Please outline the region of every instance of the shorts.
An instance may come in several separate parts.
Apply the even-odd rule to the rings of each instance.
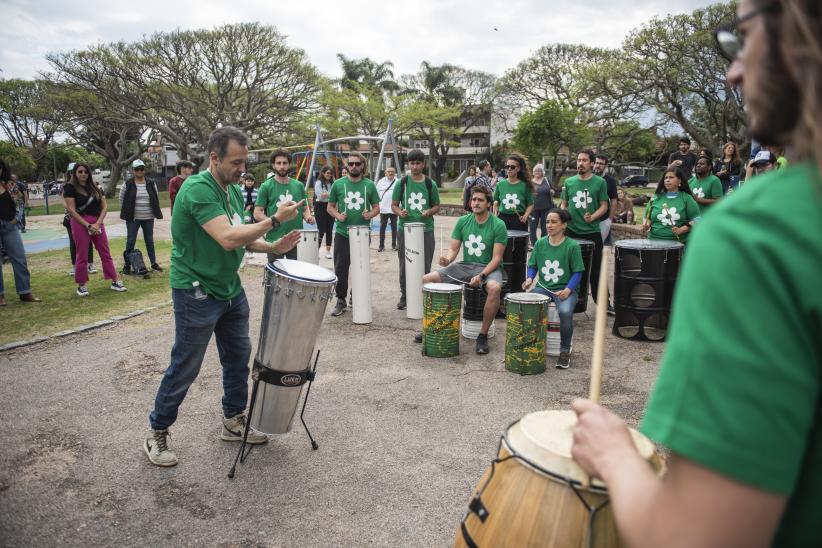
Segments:
[[[467,283],[474,277],[480,274],[487,265],[480,263],[453,262],[448,266],[438,270],[443,283],[452,283],[456,281]],[[501,285],[503,284],[503,278],[501,270],[499,268],[487,276],[487,279],[495,281]]]

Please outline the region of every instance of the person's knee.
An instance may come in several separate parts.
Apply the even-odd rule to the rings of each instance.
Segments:
[[[486,291],[489,297],[498,297],[501,291],[501,285],[497,282],[493,280],[486,281]]]
[[[422,279],[423,283],[441,283],[441,277],[439,272],[431,272],[424,275]]]

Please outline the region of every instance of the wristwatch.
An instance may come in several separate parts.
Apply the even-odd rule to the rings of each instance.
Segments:
[[[480,276],[481,282],[486,282],[487,280],[487,275],[483,273],[481,273]]]
[[[279,227],[281,223],[277,220],[275,215],[273,215],[268,218],[271,220],[272,224],[272,230],[277,228]]]

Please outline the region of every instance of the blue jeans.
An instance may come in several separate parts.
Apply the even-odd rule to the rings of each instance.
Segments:
[[[142,220],[126,221],[127,229],[127,240],[124,255],[124,260],[127,264],[125,258],[128,253],[134,250],[136,242],[138,229],[142,228],[145,245],[150,265],[156,264],[156,260],[153,236],[154,219]]]
[[[251,345],[249,335],[249,307],[244,290],[236,298],[225,301],[218,300],[195,289],[180,289],[172,288],[175,323],[175,340],[171,353],[170,365],[165,372],[157,392],[154,409],[149,415],[151,429],[160,430],[168,428],[176,421],[178,409],[199,372],[212,334],[215,335],[218,352],[223,372],[223,393],[222,404],[224,417],[229,418],[244,412],[247,404],[248,392],[249,360],[251,356]]]
[[[31,293],[30,280],[30,274],[27,265],[25,250],[18,226],[8,221],[0,220],[0,239],[2,246],[9,258],[13,271],[16,292],[20,295]],[[5,295],[2,272],[2,262],[0,259],[0,295]]]
[[[549,210],[545,209],[538,210],[534,209],[529,217],[529,223],[530,242],[532,246],[535,244],[538,238],[536,234],[537,226],[539,226],[541,237],[547,235],[547,217]]]
[[[568,298],[562,300],[555,294],[538,285],[531,292],[546,295],[552,299],[556,305],[560,319],[560,352],[570,352],[573,333],[573,319],[574,309],[578,300],[578,296],[576,291],[572,291]]]

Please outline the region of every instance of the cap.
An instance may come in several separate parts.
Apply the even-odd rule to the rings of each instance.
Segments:
[[[139,167],[145,167],[145,165],[143,161],[139,159],[137,159],[133,161],[131,166],[133,169]]]
[[[766,150],[760,150],[756,155],[753,161],[753,165],[760,165],[768,163],[775,163],[776,159],[770,151]]]

